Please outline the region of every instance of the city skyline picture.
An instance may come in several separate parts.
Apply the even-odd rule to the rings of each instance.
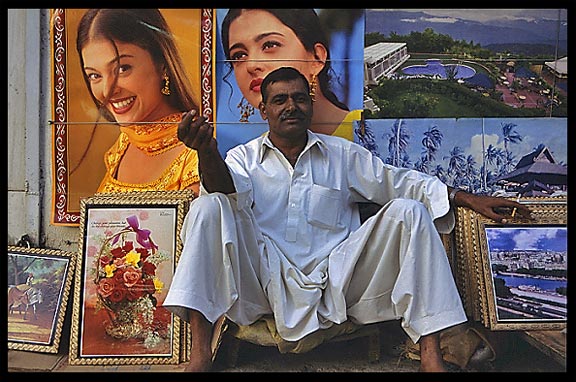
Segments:
[[[567,243],[567,226],[518,226],[516,227],[485,227],[487,246],[492,276],[492,288],[496,306],[496,316],[499,321],[515,321],[536,322],[540,321],[555,322],[567,320],[567,264],[568,260]]]

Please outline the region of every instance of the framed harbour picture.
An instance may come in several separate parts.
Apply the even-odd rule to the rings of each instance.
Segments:
[[[460,285],[464,292],[468,312],[483,322],[485,326],[492,330],[533,330],[562,329],[566,327],[567,319],[567,300],[568,264],[566,202],[566,198],[536,198],[520,201],[529,204],[534,219],[516,218],[506,225],[497,223],[480,215],[459,209],[459,219],[466,224],[472,225],[461,235],[457,235],[461,270],[459,274],[468,280],[460,280]]]

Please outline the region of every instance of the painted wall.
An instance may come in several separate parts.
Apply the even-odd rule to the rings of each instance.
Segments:
[[[74,252],[77,250],[79,231],[77,227],[57,227],[50,224],[51,194],[51,130],[49,124],[51,101],[50,97],[49,38],[49,9],[8,9],[8,60],[7,81],[8,87],[7,192],[7,245],[14,245],[24,234],[29,236],[33,247],[51,248]]]

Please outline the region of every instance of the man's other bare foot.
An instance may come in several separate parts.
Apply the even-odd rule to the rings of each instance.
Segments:
[[[207,372],[211,371],[212,367],[212,360],[210,354],[206,357],[199,354],[195,354],[191,359],[189,363],[184,370],[186,372]]]
[[[437,363],[439,362],[427,363],[423,363],[421,362],[419,370],[421,372],[446,372],[448,371],[445,366],[443,362]]]
[[[420,372],[447,372],[446,366],[445,366],[440,348],[439,333],[423,336],[420,340]]]

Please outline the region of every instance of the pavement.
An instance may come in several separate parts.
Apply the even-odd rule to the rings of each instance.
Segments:
[[[259,346],[243,341],[234,363],[230,363],[226,355],[228,343],[226,338],[223,342],[212,370],[216,373],[287,373],[294,372],[319,373],[418,373],[419,361],[405,352],[406,336],[394,328],[388,327],[384,330],[380,329],[380,358],[375,361],[369,357],[368,346],[365,338],[360,337],[345,341],[325,343],[306,353],[296,354],[289,353],[283,354],[273,347]],[[529,373],[568,372],[567,367],[529,343],[515,332],[495,332],[498,344],[495,356],[488,360],[478,357],[463,368],[447,362],[450,373],[492,373],[507,372]],[[149,372],[164,373],[183,372],[186,364],[166,365],[70,365],[68,361],[68,347],[65,341],[57,355],[25,351],[8,350],[6,378],[0,377],[4,381],[18,381],[20,373],[134,373]]]
[[[502,75],[499,82],[495,85],[496,89],[502,93],[502,101],[509,106],[516,108],[545,108],[547,103],[551,98],[548,92],[544,87],[537,84],[536,80],[525,78],[516,77],[513,72],[507,72]],[[513,90],[511,86],[516,80],[520,85],[517,90]]]

